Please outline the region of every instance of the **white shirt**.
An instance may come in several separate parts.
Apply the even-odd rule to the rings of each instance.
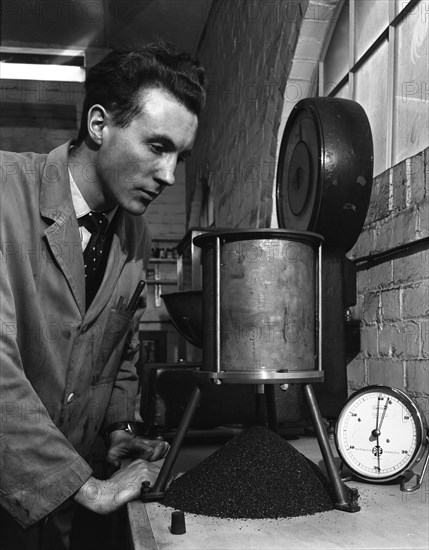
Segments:
[[[71,193],[72,201],[75,211],[77,218],[78,219],[82,217],[91,212],[91,210],[80,191],[72,176],[70,169],[69,170],[69,174]],[[90,239],[91,234],[84,226],[80,226],[79,229],[81,239],[82,249],[84,251]],[[116,212],[117,206],[105,214],[110,224]]]

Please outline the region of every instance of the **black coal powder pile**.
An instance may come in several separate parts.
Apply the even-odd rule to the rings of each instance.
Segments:
[[[162,502],[166,505],[185,512],[223,518],[283,518],[309,515],[332,510],[334,499],[330,484],[322,470],[298,451],[280,436],[269,429],[261,426],[255,426],[242,432],[198,465],[172,482]]]

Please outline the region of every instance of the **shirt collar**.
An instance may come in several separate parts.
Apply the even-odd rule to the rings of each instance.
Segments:
[[[72,201],[75,212],[78,219],[88,214],[91,210],[80,191],[73,177],[71,172],[69,168],[69,174],[71,193]],[[118,207],[117,206],[105,213],[108,219],[109,225],[115,214]]]

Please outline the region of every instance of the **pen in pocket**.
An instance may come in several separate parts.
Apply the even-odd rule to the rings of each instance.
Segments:
[[[142,280],[138,283],[138,284],[130,301],[125,311],[129,311],[134,312],[136,309],[138,300],[145,286],[146,282]]]
[[[126,303],[125,305],[125,300],[124,296],[120,296],[115,310],[121,311],[134,312],[137,307],[138,300],[145,286],[146,282],[141,280],[138,284],[127,307]]]

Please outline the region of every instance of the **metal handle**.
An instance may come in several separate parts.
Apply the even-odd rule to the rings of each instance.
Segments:
[[[426,471],[429,461],[429,450],[428,450],[425,462],[422,471],[420,475],[416,474],[411,470],[406,470],[402,476],[400,486],[401,491],[406,492],[413,492],[417,490],[421,487]],[[414,477],[416,478],[416,483],[411,487],[406,487],[407,479],[407,473],[411,476],[408,481]],[[426,435],[426,442],[429,443],[429,437]]]

